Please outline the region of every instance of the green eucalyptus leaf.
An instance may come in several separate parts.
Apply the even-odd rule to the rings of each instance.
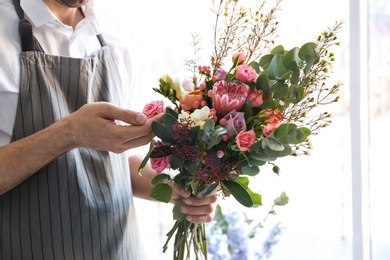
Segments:
[[[262,90],[267,97],[271,96],[270,88],[268,79],[267,74],[260,74],[256,82],[256,89],[258,90]]]
[[[228,181],[224,180],[223,183],[228,189],[237,201],[241,204],[247,207],[251,207],[253,206],[253,202],[251,197],[247,190],[240,184],[236,182],[232,181]]]
[[[311,135],[310,134],[310,130],[306,128],[297,128],[299,129],[295,129],[295,131],[289,131],[287,138],[288,143],[293,144],[298,144],[306,140],[308,136],[307,134]]]
[[[222,139],[222,136],[227,133],[227,130],[221,126],[219,125],[217,125],[213,130],[211,133],[210,139],[208,144],[207,145],[207,149],[209,149],[211,148],[215,145],[219,144]]]
[[[171,179],[170,175],[161,173],[161,174],[156,175],[152,180],[151,182],[154,186],[155,185],[166,182],[166,181],[170,181]]]
[[[152,129],[156,136],[162,140],[163,141],[169,143],[175,143],[173,137],[173,136],[167,128],[162,124],[154,121],[153,123],[152,121]]]
[[[289,78],[291,74],[291,71],[283,66],[283,55],[278,54],[274,56],[270,64],[268,71],[268,78],[274,80],[285,80]]]
[[[294,124],[290,123],[280,125],[277,129],[276,128],[272,135],[277,139],[279,139],[279,140],[283,138],[292,130],[298,129],[296,128],[298,127]]]
[[[283,144],[276,139],[271,137],[267,137],[266,139],[265,137],[263,144],[264,144],[271,149],[275,151],[283,151],[285,149]]]
[[[285,52],[285,50],[283,46],[281,45],[279,45],[275,47],[271,50],[271,54],[277,55],[275,54],[282,54],[282,56]]]
[[[274,98],[282,99],[288,95],[288,90],[289,90],[287,86],[283,85],[281,87],[277,88],[275,92],[274,93]]]
[[[296,70],[298,71],[293,71],[291,75],[290,82],[291,84],[295,84],[295,85],[299,84],[300,76],[300,70]]]
[[[273,54],[265,54],[267,55],[262,56],[259,61],[259,66],[265,70],[268,69],[271,62],[274,56]]]
[[[150,194],[150,197],[162,202],[168,203],[171,199],[172,193],[172,189],[169,185],[164,183],[162,183],[155,185]]]
[[[299,71],[299,69],[302,63],[302,60],[298,57],[299,49],[297,46],[286,53],[283,60],[283,65],[288,69],[295,72],[295,71]]]
[[[250,176],[255,176],[260,172],[260,168],[258,166],[254,166],[244,165],[246,166],[242,166],[241,171],[242,169],[242,174]]]
[[[248,65],[251,67],[258,73],[260,72],[260,67],[258,63],[253,61],[254,62],[252,62]]]
[[[316,44],[312,42],[307,42],[309,43],[306,43],[299,49],[298,56],[301,60],[303,60],[307,62],[312,61],[314,61],[317,57],[318,56],[316,50]]]
[[[285,149],[281,151],[277,151],[270,149],[272,148],[267,147],[263,150],[265,150],[265,154],[271,158],[285,157],[286,156],[290,155],[292,151],[291,146],[287,144],[283,144],[284,148]]]

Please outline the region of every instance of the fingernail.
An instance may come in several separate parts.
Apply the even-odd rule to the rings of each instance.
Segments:
[[[186,216],[187,221],[191,222],[193,219],[193,217],[191,216]]]
[[[136,116],[136,122],[140,123],[144,123],[146,121],[147,117],[142,113],[138,112]]]
[[[188,205],[191,205],[192,204],[192,200],[188,199],[184,199],[183,202]]]
[[[185,214],[189,211],[188,210],[186,207],[181,207],[181,212]]]

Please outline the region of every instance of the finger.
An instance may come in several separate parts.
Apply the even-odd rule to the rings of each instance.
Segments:
[[[123,109],[108,103],[104,103],[106,104],[99,109],[101,109],[100,113],[102,114],[102,117],[106,117],[104,118],[119,120],[132,125],[143,125],[147,120],[147,118],[143,113],[126,109]]]
[[[214,218],[214,216],[212,215],[205,215],[195,216],[187,215],[186,218],[187,221],[193,223],[199,223],[197,224],[211,222]]]
[[[216,202],[217,202],[218,197],[214,193],[214,195],[201,198],[197,198],[193,196],[183,199],[183,203],[189,206],[197,207],[212,204]]]
[[[171,186],[178,195],[184,198],[189,198],[191,196],[191,192],[187,190],[186,191],[182,185],[177,185],[177,184],[173,182],[172,181]]]

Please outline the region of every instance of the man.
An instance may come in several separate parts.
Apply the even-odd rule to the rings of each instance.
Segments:
[[[149,166],[139,175],[137,171],[141,159],[135,156],[126,159],[124,151],[147,144],[154,137],[151,127],[151,122],[161,120],[161,114],[149,120],[141,113],[126,109],[130,105],[124,98],[137,93],[126,93],[132,85],[132,65],[128,46],[120,41],[120,35],[115,34],[115,28],[103,23],[94,11],[93,0],[25,0],[0,0],[0,253],[0,259],[145,259],[139,237],[133,202],[133,195],[147,200],[152,186],[149,181],[156,174]],[[215,194],[198,200],[176,187],[172,202],[183,199],[188,220],[195,223],[207,222],[213,218],[216,200]]]

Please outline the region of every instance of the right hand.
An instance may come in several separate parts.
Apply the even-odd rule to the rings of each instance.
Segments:
[[[145,145],[155,136],[151,127],[153,121],[161,121],[162,114],[154,116],[153,118],[147,119],[145,115],[141,113],[117,107],[109,103],[103,102],[97,102],[84,105],[78,110],[67,117],[70,133],[70,141],[74,147],[87,147],[99,150],[111,151],[116,153],[120,153],[132,148]],[[126,125],[117,124],[117,120],[125,123]]]

